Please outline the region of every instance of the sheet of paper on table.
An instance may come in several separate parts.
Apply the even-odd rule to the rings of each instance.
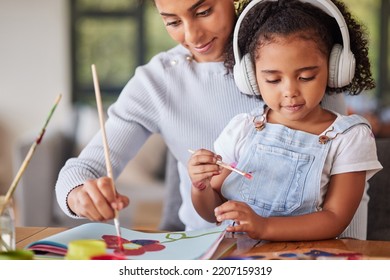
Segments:
[[[210,259],[224,236],[226,227],[221,225],[202,230],[158,233],[148,233],[121,228],[123,245],[125,250],[122,252],[128,259],[151,260],[179,260],[202,259]],[[65,256],[67,252],[69,242],[76,240],[104,240],[107,245],[107,254],[118,252],[116,231],[114,225],[102,223],[87,223],[29,244],[26,249],[33,250],[37,256],[44,256],[46,255],[59,258]]]

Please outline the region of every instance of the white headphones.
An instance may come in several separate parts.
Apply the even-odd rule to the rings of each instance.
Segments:
[[[350,49],[350,40],[347,25],[342,14],[331,0],[301,0],[299,1],[309,3],[319,8],[335,19],[339,26],[343,42],[343,46],[336,44],[332,48],[329,60],[329,69],[328,86],[332,88],[340,88],[349,85],[354,77],[355,69],[355,60],[354,55]],[[245,54],[242,58],[238,44],[238,35],[241,23],[249,11],[257,4],[264,1],[278,1],[276,0],[252,0],[241,13],[235,26],[233,37],[233,49],[235,60],[233,71],[235,82],[241,92],[250,95],[258,95],[260,94],[256,80],[255,69],[249,53]]]

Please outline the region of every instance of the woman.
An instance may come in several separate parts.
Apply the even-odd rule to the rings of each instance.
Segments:
[[[158,54],[147,64],[138,68],[134,76],[125,87],[116,102],[109,108],[106,129],[114,175],[118,176],[128,162],[133,158],[150,135],[154,133],[161,134],[170,150],[178,161],[180,180],[180,193],[183,201],[179,213],[180,218],[188,230],[207,227],[212,225],[201,218],[196,212],[191,202],[191,184],[186,167],[189,157],[188,149],[201,147],[212,149],[214,140],[232,117],[239,113],[249,111],[258,106],[261,101],[241,94],[235,85],[232,74],[227,71],[223,64],[225,47],[230,41],[236,18],[234,0],[154,0],[156,7],[161,16],[169,35],[179,44],[175,48]],[[71,217],[78,218],[87,218],[94,221],[110,220],[114,217],[113,208],[121,210],[129,204],[129,198],[112,192],[111,181],[106,175],[104,150],[99,132],[76,158],[69,159],[60,172],[56,187],[57,200],[63,211]],[[343,97],[335,95],[324,100],[324,106],[339,112],[345,110]]]

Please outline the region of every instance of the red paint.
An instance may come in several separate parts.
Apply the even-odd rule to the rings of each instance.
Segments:
[[[92,260],[127,260],[127,259],[124,255],[116,254],[105,254],[103,255],[95,256],[90,259]]]
[[[106,243],[108,249],[114,249],[114,253],[116,254],[128,256],[135,256],[144,254],[146,252],[160,251],[166,248],[161,243],[157,240],[142,239],[134,240],[129,240],[121,238],[120,237],[120,241],[118,236],[110,235],[103,235],[102,238]],[[138,248],[126,248],[122,245],[131,243],[135,244],[139,246]],[[122,244],[117,244],[120,242]]]
[[[124,251],[123,242],[122,243],[122,239],[119,235],[117,236],[118,242],[118,246],[121,251]]]
[[[123,250],[123,244],[125,243],[129,243],[129,241],[118,236],[110,235],[103,235],[102,238],[105,242],[107,244],[107,248],[112,249],[121,249],[121,246]]]

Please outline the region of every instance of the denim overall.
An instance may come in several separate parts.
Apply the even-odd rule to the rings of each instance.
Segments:
[[[255,212],[263,217],[276,216],[292,216],[310,213],[321,210],[320,199],[320,188],[321,176],[326,158],[333,138],[347,131],[353,126],[361,124],[369,125],[365,119],[356,115],[336,119],[329,130],[320,136],[301,131],[291,129],[279,124],[266,123],[266,116],[267,112],[262,109],[258,109],[253,113],[254,119],[262,118],[263,129],[256,129],[255,124],[247,139],[245,151],[236,168],[250,172],[254,177],[250,180],[233,172],[226,179],[222,187],[222,194],[227,199],[245,202],[250,205]]]

